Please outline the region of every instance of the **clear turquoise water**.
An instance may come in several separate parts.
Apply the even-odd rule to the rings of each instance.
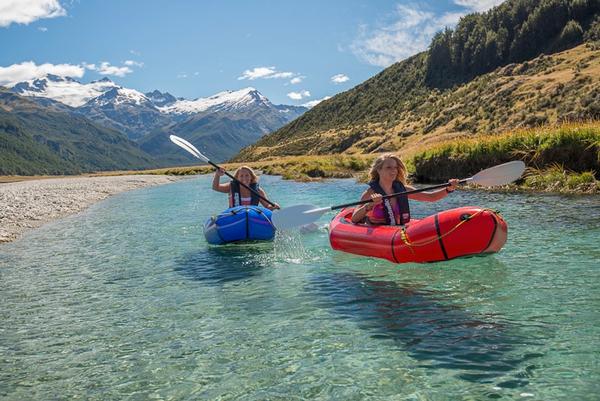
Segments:
[[[396,265],[380,260],[356,257],[330,250],[326,230],[277,237],[273,244],[208,247],[200,231],[204,219],[225,207],[225,196],[208,190],[211,177],[202,177],[174,184],[121,194],[76,215],[44,226],[13,243],[0,245],[0,399],[13,400],[85,399],[89,400],[204,399],[286,400],[299,399],[360,400],[364,399],[451,400],[507,399],[548,400],[598,400],[600,386],[600,198],[460,192],[435,204],[413,203],[414,214],[422,216],[455,206],[476,205],[500,209],[509,224],[509,240],[500,254],[425,265]],[[364,187],[349,180],[309,183],[286,182],[274,177],[262,177],[264,188],[281,204],[313,203],[322,207],[356,199]]]

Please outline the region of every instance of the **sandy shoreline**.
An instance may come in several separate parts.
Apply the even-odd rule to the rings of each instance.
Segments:
[[[46,223],[81,211],[92,204],[117,193],[144,187],[164,184],[180,180],[180,177],[160,175],[127,175],[123,176],[81,177],[56,178],[23,181],[0,184],[0,243],[13,241],[27,230],[39,227]]]

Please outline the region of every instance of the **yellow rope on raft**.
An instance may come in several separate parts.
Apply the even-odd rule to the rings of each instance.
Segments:
[[[407,244],[412,254],[415,255],[415,253],[410,244],[410,241],[406,232],[406,231],[405,227],[402,227],[401,230],[401,238],[404,243]]]

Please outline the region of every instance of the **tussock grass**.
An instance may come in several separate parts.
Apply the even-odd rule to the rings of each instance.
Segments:
[[[530,168],[525,175],[522,188],[531,190],[547,192],[570,193],[595,193],[600,192],[600,181],[595,180],[594,171],[586,171],[579,173],[568,170],[563,165],[555,164],[545,169],[540,169]]]
[[[552,167],[552,171],[556,170],[556,166],[561,166],[566,170],[579,174],[587,172],[597,179],[600,171],[600,122],[592,121],[583,123],[567,123],[556,126],[550,126],[512,131],[497,135],[478,136],[474,138],[464,138],[438,144],[417,154],[413,158],[415,179],[422,182],[443,181],[452,176],[467,177],[487,167],[513,160],[522,160],[536,171],[541,172]]]

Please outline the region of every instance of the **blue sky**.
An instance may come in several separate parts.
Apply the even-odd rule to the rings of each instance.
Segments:
[[[434,33],[446,26],[454,27],[461,15],[477,11],[486,11],[502,0],[376,1],[356,0],[306,1],[224,1],[88,0],[74,1],[52,0],[0,0],[0,86],[50,73],[73,76],[84,83],[106,76],[121,85],[144,92],[156,89],[190,99],[209,96],[221,91],[254,86],[276,104],[305,104],[352,88],[393,63],[425,49]]]

